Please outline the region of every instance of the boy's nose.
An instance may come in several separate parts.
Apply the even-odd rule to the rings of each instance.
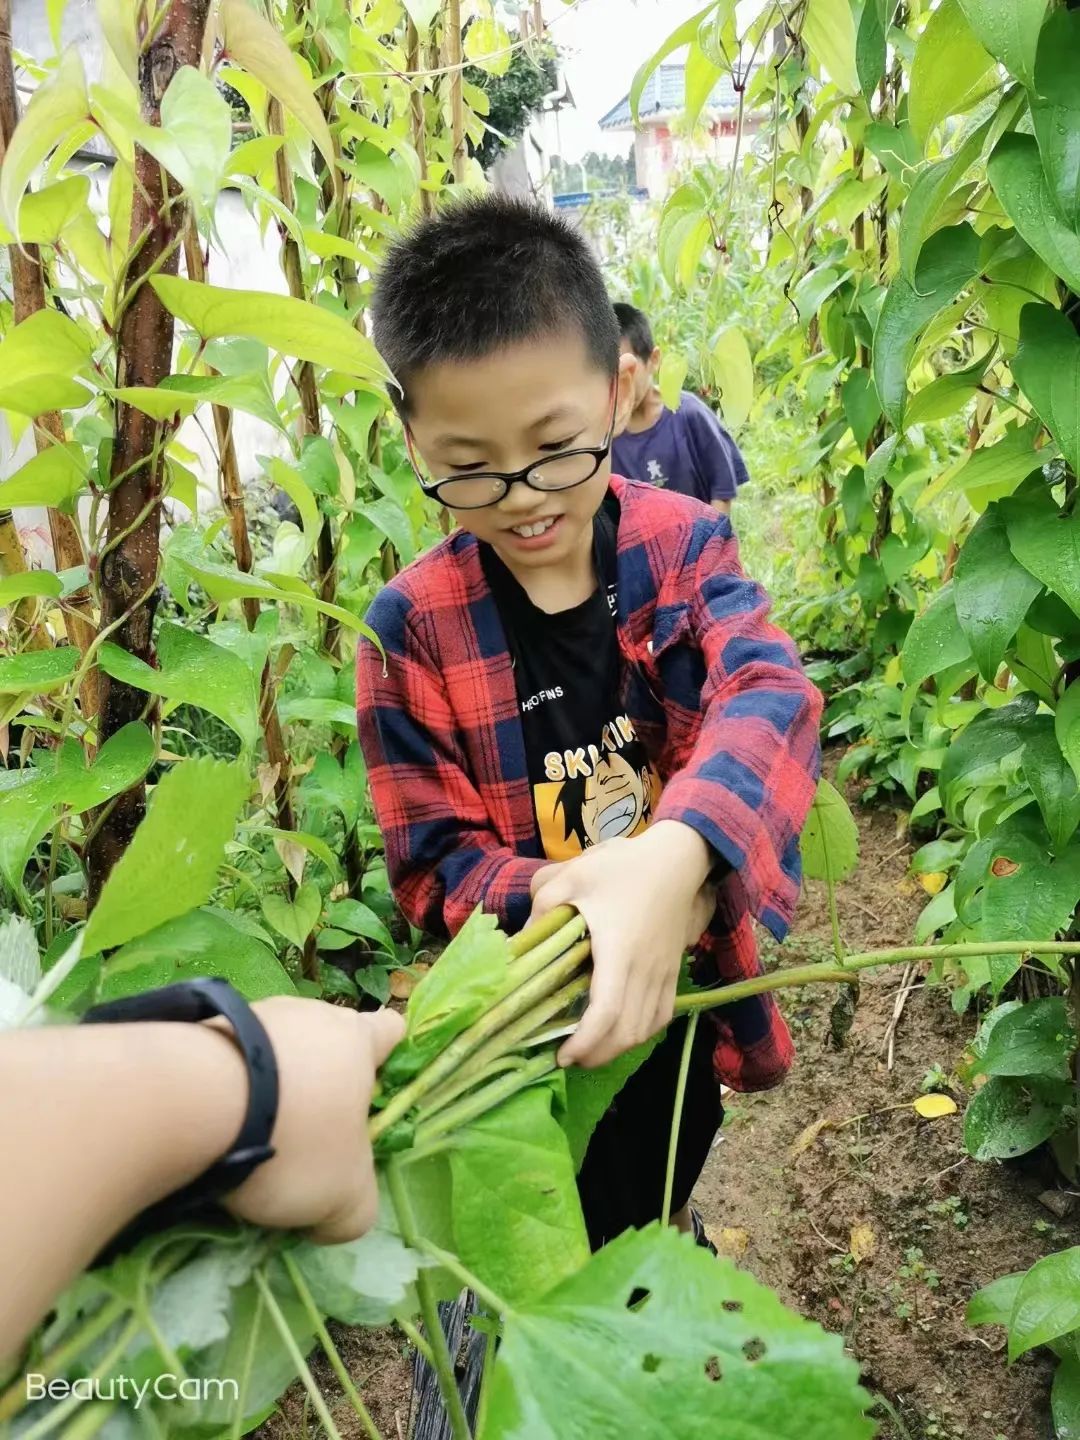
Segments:
[[[536,490],[523,482],[518,482],[510,486],[507,493],[498,504],[498,510],[503,514],[518,518],[524,518],[536,513],[540,513],[546,503],[547,497],[544,493]]]

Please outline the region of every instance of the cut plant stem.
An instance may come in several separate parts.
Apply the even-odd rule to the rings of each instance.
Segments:
[[[429,1273],[421,1267],[416,1278],[416,1287],[432,1361],[454,1440],[471,1440],[470,1433],[445,1335],[441,1323]],[[392,1156],[386,1167],[387,1181],[402,1240],[412,1249],[421,1250],[423,1246],[398,1158]]]
[[[510,1072],[497,1078],[477,1092],[469,1094],[454,1104],[449,1105],[433,1119],[419,1124],[416,1130],[416,1144],[421,1145],[460,1128],[485,1114],[515,1094],[558,1068],[553,1052],[546,1052],[536,1056]]]
[[[666,1226],[670,1221],[677,1154],[690,1060],[700,1011],[691,1012],[686,1028],[674,1100],[673,1116],[670,1131],[661,1217],[661,1223]]]
[[[586,933],[585,921],[580,915],[572,914],[571,918],[552,935],[511,960],[508,970],[508,979],[514,988],[523,983],[565,953],[571,945],[582,939]]]
[[[532,925],[521,931],[508,941],[508,948],[512,958],[518,958],[553,935],[576,916],[577,912],[569,905],[564,905],[553,910]]]
[[[581,940],[562,956],[492,1007],[487,1013],[461,1034],[417,1076],[397,1093],[382,1110],[373,1115],[369,1121],[369,1136],[376,1140],[446,1079],[456,1074],[464,1061],[486,1041],[533,1007],[535,1003],[557,990],[580,969],[590,954],[589,940]]]

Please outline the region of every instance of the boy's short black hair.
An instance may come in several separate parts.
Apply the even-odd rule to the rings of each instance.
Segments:
[[[648,362],[655,347],[655,343],[648,318],[641,310],[625,302],[616,302],[613,307],[619,326],[621,337],[628,342],[633,353],[643,361]]]
[[[376,278],[372,306],[374,344],[406,393],[391,392],[400,411],[408,410],[408,382],[423,366],[444,361],[480,358],[506,345],[577,328],[598,368],[613,377],[618,371],[619,331],[598,265],[585,239],[558,215],[531,201],[490,193],[455,201],[438,215],[421,220],[391,246]]]

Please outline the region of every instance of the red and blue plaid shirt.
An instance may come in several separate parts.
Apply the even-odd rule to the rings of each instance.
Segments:
[[[620,505],[617,544],[617,635],[621,661],[621,701],[664,785],[655,818],[677,820],[696,829],[732,870],[718,886],[716,914],[698,948],[695,979],[720,984],[761,974],[750,918],[755,917],[781,940],[791,921],[800,885],[799,835],[812,800],[819,767],[820,694],[804,675],[790,639],[767,621],[768,599],[742,572],[729,520],[701,502],[614,476],[611,486]],[[394,894],[407,919],[430,932],[454,934],[479,904],[511,931],[521,928],[530,914],[530,879],[545,862],[538,840],[512,661],[475,537],[457,530],[401,573],[378,594],[366,618],[386,651],[363,639],[356,658],[359,733]],[[772,997],[763,994],[711,1012],[718,1033],[713,1063],[718,1079],[741,1091],[764,1088],[779,1082],[794,1058],[790,1036]]]

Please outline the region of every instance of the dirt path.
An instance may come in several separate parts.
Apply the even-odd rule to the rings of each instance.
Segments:
[[[851,1031],[842,1050],[831,1043],[830,1010],[838,992],[831,986],[784,992],[783,1002],[800,1054],[794,1071],[779,1091],[731,1099],[729,1117],[695,1196],[710,1232],[723,1250],[772,1287],[795,1309],[843,1335],[873,1393],[883,1398],[881,1440],[1051,1440],[1048,1400],[1051,1365],[1040,1355],[1006,1369],[1002,1332],[972,1332],[964,1324],[965,1303],[982,1284],[1080,1240],[1079,1221],[1058,1222],[1037,1198],[1053,1179],[1035,1168],[975,1164],[962,1149],[962,1116],[922,1121],[907,1106],[934,1065],[947,1076],[975,1030],[974,1016],[955,1016],[944,991],[917,987],[909,997],[896,1034],[894,1069],[888,1071],[881,1048],[900,980],[899,968],[864,984]],[[839,906],[845,943],[856,951],[908,943],[925,896],[906,875],[909,848],[888,811],[857,812],[861,841],[861,867],[840,889]],[[408,1346],[395,1330],[351,1331],[335,1327],[335,1337],[385,1440],[406,1440],[410,1384]],[[808,883],[793,934],[783,948],[783,965],[827,958],[832,948],[824,886]],[[300,1387],[293,1387],[277,1415],[258,1431],[263,1440],[289,1440],[319,1431]],[[320,1356],[312,1364],[345,1440],[363,1433]],[[791,1146],[811,1122],[870,1116],[821,1135],[793,1159]]]
[[[896,1034],[894,1070],[887,1069],[881,1049],[901,977],[899,967],[864,985],[852,1028],[842,1051],[832,1047],[829,1016],[837,989],[823,986],[785,992],[783,1003],[800,1052],[797,1065],[783,1088],[762,1096],[732,1097],[729,1116],[696,1195],[713,1239],[796,1309],[841,1334],[862,1366],[865,1383],[894,1408],[881,1411],[883,1440],[1049,1440],[1049,1363],[1040,1356],[1027,1357],[1007,1371],[1001,1331],[972,1332],[964,1324],[965,1303],[982,1284],[1080,1240],[1080,1224],[1059,1222],[1037,1199],[1052,1179],[1034,1167],[976,1164],[962,1147],[962,1115],[926,1122],[908,1108],[886,1110],[916,1096],[926,1073],[938,1064],[947,1076],[975,1030],[975,1017],[954,1015],[945,991],[920,988],[910,994]],[[889,812],[859,813],[862,859],[858,873],[840,888],[839,906],[845,943],[856,951],[908,943],[925,896],[906,876],[907,846],[897,835]],[[827,957],[831,943],[824,886],[808,883],[793,935],[782,949],[784,965]],[[827,1129],[794,1159],[791,1146],[808,1125],[820,1119],[841,1120],[883,1111],[838,1130]],[[861,1246],[873,1251],[856,1263]]]

